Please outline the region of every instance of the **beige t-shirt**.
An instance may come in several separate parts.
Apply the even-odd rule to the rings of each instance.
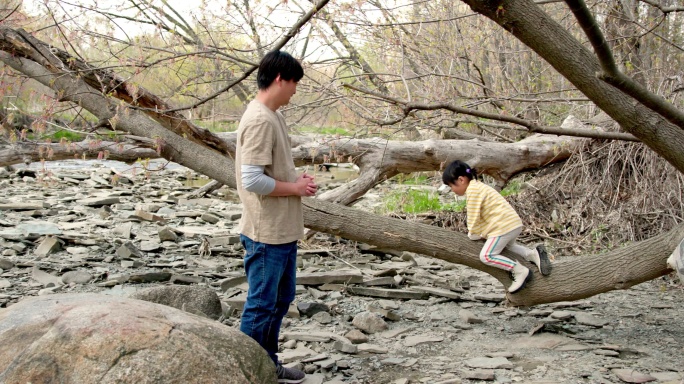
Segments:
[[[243,213],[238,229],[241,233],[254,241],[270,244],[282,244],[295,241],[302,237],[304,228],[301,200],[300,196],[273,197],[249,192],[242,187],[241,164],[265,166],[265,174],[279,181],[288,182],[295,182],[297,177],[291,151],[291,144],[286,123],[281,113],[273,111],[257,100],[253,100],[248,106],[240,121],[238,128],[236,156],[236,172],[237,190],[243,205]]]

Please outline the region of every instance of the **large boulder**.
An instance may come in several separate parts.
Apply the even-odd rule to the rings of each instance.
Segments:
[[[264,350],[253,340],[239,331],[214,321],[166,306],[133,299],[96,294],[58,294],[26,299],[0,312],[0,383],[76,383],[80,384],[133,383],[276,383],[275,366]]]
[[[129,297],[169,306],[189,312],[198,315],[204,316],[215,320],[220,318],[222,314],[222,308],[220,300],[218,296],[211,288],[204,286],[183,286],[174,285],[170,286],[162,286],[149,288],[135,292]]]

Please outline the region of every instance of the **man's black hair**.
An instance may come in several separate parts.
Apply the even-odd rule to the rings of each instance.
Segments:
[[[257,74],[257,83],[258,89],[262,90],[268,88],[279,74],[282,80],[293,80],[297,83],[302,78],[304,74],[302,66],[296,59],[286,52],[280,51],[271,51],[263,57],[260,63]]]

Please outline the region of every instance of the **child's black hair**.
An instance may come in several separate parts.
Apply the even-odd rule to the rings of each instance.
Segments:
[[[267,88],[271,85],[278,75],[284,80],[293,80],[298,83],[304,75],[303,68],[299,62],[288,53],[281,51],[271,51],[263,57],[259,65],[257,76],[257,85],[259,90],[263,90]]]
[[[443,183],[447,185],[454,184],[458,177],[463,176],[467,177],[470,180],[477,179],[477,174],[476,170],[472,168],[466,163],[459,160],[455,160],[446,167],[443,173],[442,177]]]

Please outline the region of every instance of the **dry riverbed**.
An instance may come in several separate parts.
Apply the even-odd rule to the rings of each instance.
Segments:
[[[298,294],[282,331],[282,358],[287,364],[296,365],[309,373],[306,383],[639,383],[643,382],[684,383],[684,310],[681,304],[684,291],[681,283],[669,276],[622,291],[614,291],[577,302],[558,303],[529,308],[506,307],[504,288],[494,279],[479,271],[410,253],[379,249],[318,233],[300,245]],[[188,198],[197,187],[190,181],[199,175],[176,165],[154,172],[89,162],[76,168],[64,161],[62,167],[45,170],[0,171],[0,272],[0,307],[8,307],[25,297],[63,292],[99,292],[112,295],[127,295],[149,287],[174,284],[212,286],[223,302],[223,324],[237,328],[246,287],[235,227],[242,211],[234,192],[225,187],[207,198]]]

